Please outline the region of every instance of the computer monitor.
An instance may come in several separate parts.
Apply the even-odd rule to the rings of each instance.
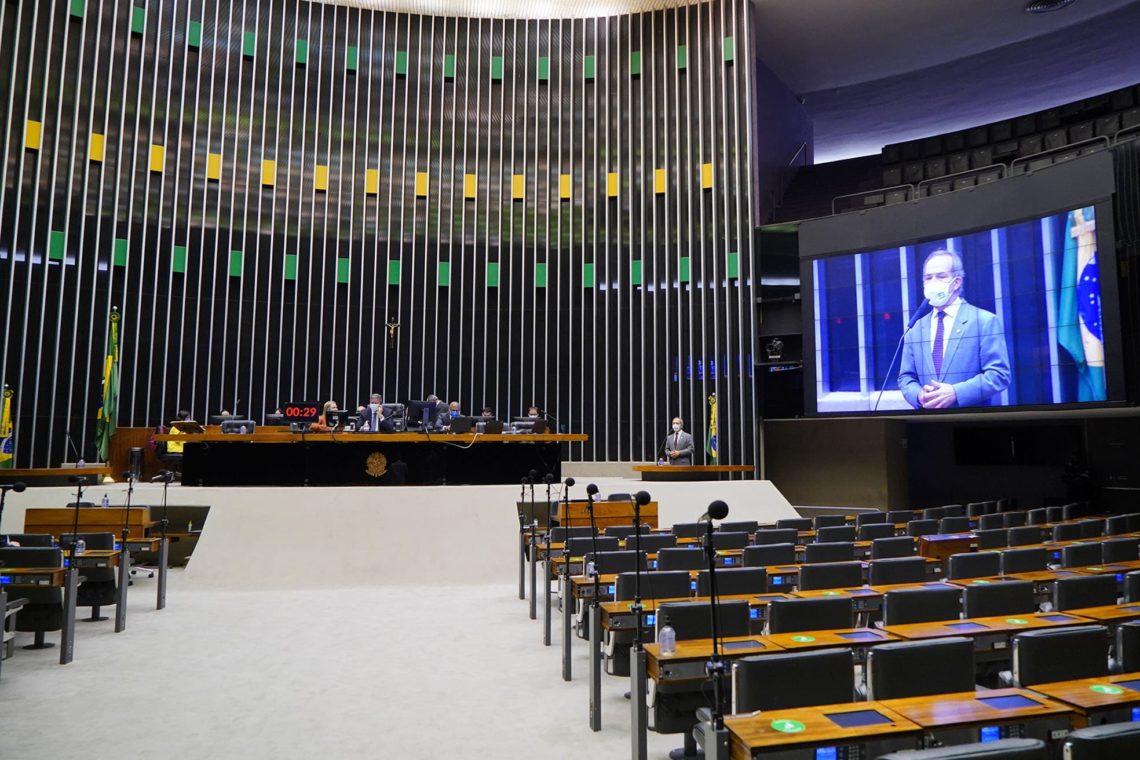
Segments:
[[[344,429],[349,419],[349,411],[339,409],[325,412],[326,423],[330,428],[339,429]]]
[[[409,429],[426,427],[433,428],[437,425],[439,406],[439,402],[423,400],[409,400],[406,405],[406,425]]]

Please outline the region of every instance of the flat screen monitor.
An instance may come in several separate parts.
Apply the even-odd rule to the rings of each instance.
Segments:
[[[434,401],[418,400],[409,400],[406,405],[406,427],[411,428],[422,428],[426,426],[433,429],[436,425],[438,419],[439,403]]]
[[[349,419],[350,414],[348,410],[339,410],[325,412],[326,423],[332,428],[337,429],[343,429],[346,425]]]

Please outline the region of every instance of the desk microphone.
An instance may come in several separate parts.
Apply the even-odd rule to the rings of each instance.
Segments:
[[[68,477],[69,483],[83,485],[87,483],[86,476],[78,475],[72,475]]]
[[[713,520],[722,520],[728,515],[729,509],[727,504],[722,500],[716,500],[711,502],[705,514],[700,517],[698,522],[710,522]],[[644,492],[639,492],[638,497]]]
[[[83,467],[85,463],[70,433],[69,429],[65,429],[65,435],[76,458],[75,467]]]
[[[573,477],[568,477],[564,482],[564,484],[567,488],[572,487],[577,483]]]
[[[713,520],[722,520],[728,515],[729,507],[723,500],[716,500],[710,503],[705,514],[700,518],[706,525],[705,543],[704,548],[708,562],[711,624],[712,656],[706,664],[706,673],[713,682],[713,706],[711,720],[713,728],[718,731],[723,730],[724,724],[721,708],[722,700],[722,680],[725,673],[725,668],[720,653],[718,617],[718,596],[716,578],[716,552],[713,541]]]
[[[22,481],[17,481],[13,483],[0,485],[0,491],[4,492],[11,491],[17,492],[17,493],[25,491],[27,487],[26,483]]]
[[[889,381],[892,369],[898,359],[906,335],[915,325],[920,319],[932,311],[932,309],[928,299],[924,298],[912,316],[908,324],[900,336],[894,354],[885,374],[884,379],[874,405],[871,411],[876,411],[883,395],[886,385]]]
[[[171,470],[163,470],[148,480],[151,482],[163,482],[170,483],[174,474]]]

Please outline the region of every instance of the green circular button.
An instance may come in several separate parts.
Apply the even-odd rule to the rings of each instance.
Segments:
[[[811,636],[805,635],[796,635],[791,638],[792,641],[800,643],[807,643],[814,642],[815,638]]]
[[[1119,695],[1124,693],[1124,690],[1118,687],[1108,685],[1096,684],[1089,687],[1091,691],[1102,694],[1109,695]]]
[[[1103,567],[1095,566],[1091,566],[1086,569],[1096,572],[1102,571],[1104,569]]]
[[[1029,621],[1025,619],[1017,618],[1007,618],[1006,622],[1013,625],[1026,625]]]
[[[973,584],[980,585],[990,584],[992,582],[991,581],[983,579],[976,579],[972,581]]]
[[[799,721],[787,719],[779,719],[771,722],[771,728],[776,731],[786,733],[798,733],[805,731],[805,724]]]
[[[821,592],[825,596],[837,596],[841,595],[841,592],[832,590]]]

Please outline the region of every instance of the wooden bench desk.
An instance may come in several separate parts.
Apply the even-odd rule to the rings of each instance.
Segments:
[[[1140,603],[1127,603],[1069,610],[1066,610],[1066,614],[1072,614],[1099,623],[1111,626],[1118,623],[1136,619],[1140,619]]]
[[[1034,685],[1029,688],[1033,691],[1070,706],[1077,712],[1075,727],[1116,722],[1127,722],[1140,718],[1140,673],[1112,674],[1104,677]]]
[[[896,751],[916,748],[922,734],[919,726],[881,703],[873,702],[859,702],[843,704],[767,711],[753,715],[734,715],[726,718],[725,725],[730,733],[730,757],[734,760],[751,760],[779,753],[780,758],[800,757],[800,753],[790,754],[799,749],[804,758],[835,756],[829,749],[856,745],[863,751],[858,757],[873,758]]]
[[[68,664],[74,659],[74,639],[78,577],[78,570],[74,567],[19,568],[5,567],[0,569],[0,584],[15,598],[19,598],[19,589],[24,588],[63,588],[63,617],[60,636],[60,664]]]
[[[1076,716],[1071,706],[1046,698],[1027,689],[1006,688],[990,690],[882,700],[878,702],[924,729],[923,743],[925,747],[950,746],[1018,737],[1039,739],[1048,743],[1068,733]]]
[[[1087,624],[1091,621],[1069,613],[1046,613],[1037,612],[1028,614],[986,617],[884,626],[882,630],[890,632],[901,638],[909,640],[924,640],[954,636],[975,637],[1001,636],[1007,638],[1022,631],[1065,626]]]

